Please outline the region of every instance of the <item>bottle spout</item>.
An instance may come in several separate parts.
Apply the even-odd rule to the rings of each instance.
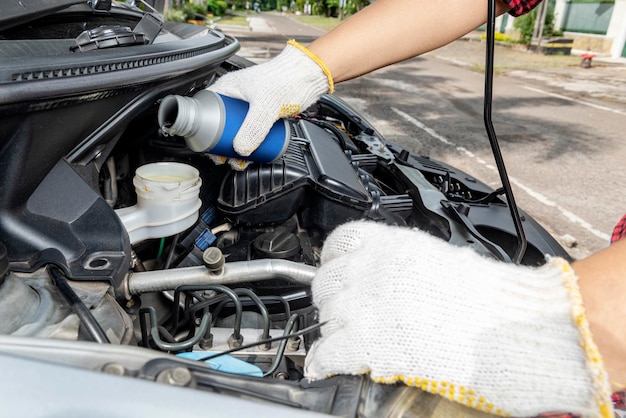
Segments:
[[[223,116],[224,112],[223,105],[217,94],[205,89],[197,93],[192,97],[173,95],[169,95],[162,99],[158,111],[158,122],[162,132],[166,135],[183,137],[191,150],[195,152],[203,152],[212,149],[220,138],[223,128]]]
[[[162,130],[166,135],[187,137],[194,134],[195,108],[197,104],[193,98],[176,95],[170,95],[162,99],[158,112],[158,122]]]

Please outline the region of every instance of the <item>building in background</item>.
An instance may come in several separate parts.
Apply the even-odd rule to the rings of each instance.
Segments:
[[[585,0],[549,0],[551,8],[554,13],[554,31],[562,31],[564,37],[573,40],[572,49],[585,52],[590,52],[602,56],[609,56],[613,58],[626,57],[626,0],[591,1]],[[514,19],[507,15],[502,15],[499,19],[497,26],[501,32],[508,33],[516,32],[513,25]]]

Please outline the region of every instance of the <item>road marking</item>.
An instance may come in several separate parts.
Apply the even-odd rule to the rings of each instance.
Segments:
[[[525,192],[530,196],[542,204],[556,209],[563,216],[569,221],[580,226],[590,233],[607,242],[610,240],[610,236],[607,234],[598,230],[586,221],[542,194],[525,185],[513,177],[509,177],[509,181]],[[454,147],[456,151],[466,155],[469,158],[489,169],[497,173],[497,168],[476,156],[470,151],[463,147],[455,144],[451,141],[412,116],[392,106],[391,110],[410,123],[429,134],[430,136],[447,145]]]
[[[251,16],[247,18],[251,29],[249,30],[256,32],[269,33],[276,32],[276,29],[267,22],[261,17],[257,17]]]
[[[521,86],[522,88],[547,95],[561,99],[573,102],[586,106],[622,115],[626,115],[626,112],[616,109],[576,99],[555,93],[552,93],[544,90],[526,86]]]
[[[423,89],[415,87],[413,84],[405,82],[399,80],[389,79],[376,79],[375,82],[384,86],[387,87],[402,91],[406,93],[421,94],[423,93]]]
[[[457,65],[466,67],[470,67],[472,65],[471,64],[460,60],[448,57],[435,55],[436,58],[445,61],[450,62]]]
[[[543,94],[572,102],[586,106],[622,115],[626,115],[626,112],[621,110],[605,106],[599,105],[589,102],[576,99],[570,97],[555,93],[550,92],[540,89],[532,87],[524,86],[519,86],[525,89]],[[471,64],[460,60],[443,56],[434,55],[436,58],[445,61],[450,62],[456,65],[467,67],[471,66]]]

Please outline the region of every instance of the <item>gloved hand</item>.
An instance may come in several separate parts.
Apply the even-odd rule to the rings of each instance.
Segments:
[[[248,102],[250,106],[248,113],[233,142],[234,151],[243,156],[249,156],[262,143],[275,121],[282,117],[293,116],[315,103],[325,93],[331,93],[334,88],[331,73],[320,59],[302,45],[291,39],[280,54],[268,62],[224,75],[208,88],[212,91]]]
[[[550,411],[561,411],[579,414],[585,417],[613,417],[608,380],[597,348],[592,340],[574,273],[568,262],[551,257],[543,267],[533,268],[507,264],[480,256],[469,248],[460,248],[420,231],[367,222],[354,222],[338,227],[325,242],[321,257],[322,265],[312,284],[313,301],[318,308],[321,323],[327,321],[307,357],[304,374],[313,379],[321,379],[338,374],[369,374],[373,380],[384,383],[403,382],[476,409],[501,415],[531,416]]]

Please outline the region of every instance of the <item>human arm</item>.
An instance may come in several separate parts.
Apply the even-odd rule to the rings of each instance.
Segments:
[[[487,18],[488,1],[482,0],[378,0],[309,45],[308,48],[322,60],[330,70],[334,80],[337,83],[368,73],[377,69],[430,51],[445,45],[484,24]],[[497,0],[497,13],[501,14],[509,10],[509,5]]]
[[[389,64],[417,55],[446,44],[484,23],[487,17],[487,2],[479,0],[378,0],[311,44],[308,48],[291,43],[275,58],[263,64],[225,75],[209,88],[218,93],[250,102],[250,109],[233,143],[235,151],[242,156],[249,156],[261,143],[276,119],[297,114],[304,110],[323,94],[332,92],[334,83],[349,79]],[[499,14],[509,8],[501,0],[496,0]]]
[[[579,284],[592,334],[604,361],[605,366],[609,376],[613,390],[623,390],[626,386],[626,320],[626,256],[626,238],[616,242],[605,249],[572,264],[575,272],[579,279]]]

